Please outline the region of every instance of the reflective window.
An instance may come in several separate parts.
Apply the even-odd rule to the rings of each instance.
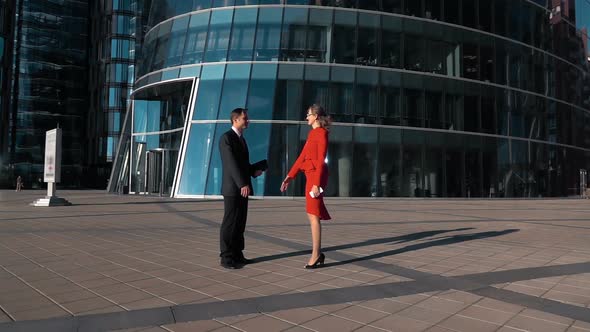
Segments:
[[[207,41],[206,51],[204,61],[207,62],[218,62],[227,60],[227,54],[229,46],[229,42],[232,18],[233,18],[233,10],[218,10],[212,12]]]
[[[168,21],[161,25],[158,31],[156,44],[157,42],[156,51],[151,68],[151,72],[152,71],[158,70],[163,68],[168,56],[169,50],[170,37],[171,37],[170,33],[172,26],[172,21]]]
[[[213,147],[211,153],[211,158],[208,166],[209,166],[207,178],[207,182],[205,190],[205,195],[219,195],[221,191],[222,173],[222,164],[220,155],[219,146],[220,137],[226,132],[231,129],[231,125],[228,119],[227,124],[217,124],[213,141]]]
[[[329,108],[331,111],[331,115],[334,121],[350,122],[350,117],[354,111],[354,93],[355,71],[353,68],[340,68],[334,67],[331,74],[330,97]]]
[[[234,6],[234,4],[235,0],[213,0],[212,8],[218,7],[221,7]]]
[[[492,31],[492,25],[493,11],[494,1],[479,0],[478,5],[479,12],[478,23],[478,29],[490,32]]]
[[[333,30],[333,40],[332,57],[331,62],[350,64],[355,64],[356,39],[356,24],[357,26],[356,12],[340,11],[335,11],[334,25]]]
[[[132,50],[135,46],[133,41],[124,39],[117,39],[115,38],[111,40],[111,58],[133,59],[134,53]]]
[[[258,12],[256,8],[240,8],[235,10],[233,27],[232,28],[230,51],[228,57],[230,61],[252,61],[256,28],[256,23]]]
[[[430,128],[444,128],[443,94],[442,94],[444,83],[445,82],[441,80],[434,79],[425,81],[425,96],[424,100],[425,104],[425,127]]]
[[[134,23],[135,21],[132,16],[120,15],[113,15],[111,21],[111,25],[112,23],[111,29],[113,34],[123,34],[127,35],[131,34],[135,32],[135,27]]]
[[[108,64],[106,68],[107,68],[107,79],[109,82],[120,83],[128,83],[131,78],[128,77],[128,64],[113,63],[115,64]]]
[[[401,13],[401,10],[402,0],[382,0],[382,3],[383,11],[393,13]]]
[[[281,50],[279,58],[282,61],[305,61],[308,18],[308,10],[304,8],[286,8],[284,14],[283,27],[281,41]]]
[[[462,20],[463,25],[473,28],[479,27],[477,25],[478,12],[477,11],[478,0],[467,0],[462,2]],[[486,2],[489,0],[482,0],[482,2]]]
[[[404,68],[409,70],[420,71],[424,71],[425,55],[426,57],[425,46],[425,40],[421,36],[415,35],[406,35],[406,38],[404,39],[405,45],[404,53],[405,64]]]
[[[507,3],[511,0],[495,0],[494,5],[495,3],[494,14],[494,33],[501,35],[506,35],[507,23],[506,16],[507,18]]]
[[[387,67],[398,68],[400,67],[401,51],[401,20],[393,17],[383,17],[381,55],[381,65]]]
[[[352,195],[352,181],[353,175],[352,171],[353,163],[352,157],[350,151],[351,144],[353,143],[352,136],[352,127],[347,127],[333,126],[330,130],[329,136],[328,159],[329,183],[328,187],[325,193],[327,196],[348,197]]]
[[[281,36],[282,8],[261,8],[259,12],[259,21],[256,34],[256,40],[255,61],[278,61]]]
[[[379,63],[379,46],[378,44],[380,32],[380,16],[371,14],[361,13],[359,15],[358,38],[356,58],[356,64],[364,65],[375,66]]]
[[[205,48],[205,44],[207,37],[209,18],[210,12],[200,13],[190,16],[190,22],[186,39],[185,52],[182,64],[188,64],[201,63],[203,60],[203,55]]]
[[[179,65],[182,63],[182,58],[184,51],[185,44],[185,40],[187,35],[187,29],[189,22],[190,16],[184,16],[184,17],[174,20],[172,26],[169,47],[169,54],[164,66],[167,67],[171,67]]]
[[[212,150],[217,148],[213,143],[213,136],[215,133],[215,124],[193,124],[191,127],[188,143],[189,148],[186,151],[182,172],[182,176],[179,181],[178,194],[185,195],[201,195],[205,193],[205,187],[207,179],[208,169]]]
[[[400,74],[391,72],[381,72],[381,100],[380,105],[381,109],[382,123],[389,125],[401,125],[401,100],[400,96],[401,76]]]
[[[306,62],[327,62],[327,40],[331,30],[333,14],[332,10],[326,10],[310,9],[309,22],[307,33]]]
[[[444,0],[444,21],[447,22],[457,24],[461,23],[460,22],[460,12],[459,1],[461,0]]]
[[[376,123],[377,112],[379,108],[379,71],[373,70],[357,69],[356,77],[357,79],[355,94],[355,108],[354,113],[355,115],[354,122],[361,123]]]
[[[352,8],[356,8],[356,6],[357,0],[332,0],[332,5],[336,7]],[[364,1],[362,0],[361,0],[359,1]]]
[[[424,197],[423,168],[423,144],[424,135],[421,133],[413,131],[402,131],[402,138],[403,145],[402,150],[402,166],[401,189],[400,196],[405,197]]]
[[[131,11],[135,10],[135,2],[131,0],[113,0],[112,5],[113,10],[126,10]]]
[[[273,119],[273,101],[275,94],[276,81],[278,66],[274,65],[257,65],[253,65],[249,86],[247,107],[249,111],[249,115],[250,119]]]
[[[244,137],[247,143],[249,152],[250,162],[253,163],[266,159],[268,160],[268,152],[271,135],[271,129],[273,125],[269,124],[260,124],[252,123],[244,132]],[[256,178],[251,178],[254,195],[264,195],[265,184],[268,172],[266,172]],[[222,189],[220,185],[218,190]],[[280,189],[280,183],[278,187]]]
[[[463,54],[462,65],[463,73],[462,77],[475,80],[479,78],[479,51],[477,46],[473,44],[465,43],[463,46]]]
[[[378,131],[373,128],[355,127],[353,131],[353,138],[352,155],[353,159],[352,166],[352,174],[356,174],[351,179],[352,185],[350,196],[367,197],[376,197],[379,189],[378,158]]]
[[[202,70],[198,91],[197,99],[195,105],[195,109],[193,119],[196,120],[200,120],[217,119],[220,99],[221,95],[224,74],[225,72],[225,66],[221,65],[212,65],[210,66],[204,66]]]
[[[211,8],[211,5],[212,1],[210,0],[192,0],[193,4],[192,9],[195,10],[200,10],[204,9]]]
[[[251,64],[229,64],[226,68],[225,78],[224,80],[220,108],[218,116],[219,119],[229,119],[232,110],[239,107],[245,107],[248,90],[248,84],[250,76],[250,72]]]
[[[441,8],[441,0],[425,0],[424,5],[425,3],[424,17],[428,19],[439,20],[440,20],[442,15]]]

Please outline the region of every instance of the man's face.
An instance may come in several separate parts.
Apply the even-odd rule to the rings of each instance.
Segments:
[[[249,120],[247,112],[243,112],[240,116],[235,119],[233,125],[236,129],[241,130],[246,129],[248,126]]]

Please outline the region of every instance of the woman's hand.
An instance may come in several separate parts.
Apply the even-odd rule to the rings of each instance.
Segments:
[[[285,192],[287,190],[289,183],[292,179],[288,175],[283,181],[281,185],[280,190],[281,192]]]
[[[315,198],[319,197],[320,193],[318,186],[314,185],[313,185],[311,190],[313,193]]]

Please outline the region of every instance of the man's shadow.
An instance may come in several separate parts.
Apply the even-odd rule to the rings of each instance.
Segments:
[[[355,243],[334,246],[322,248],[322,252],[337,251],[337,250],[348,249],[367,246],[378,244],[390,243],[392,244],[403,243],[422,239],[440,234],[451,232],[471,230],[475,228],[457,228],[459,229],[439,230],[425,231],[393,237],[374,239],[364,241]],[[256,263],[284,258],[306,255],[311,253],[310,249],[260,257],[253,260]]]
[[[505,235],[519,231],[519,229],[508,229],[500,231],[492,231],[469,234],[462,234],[444,237],[431,241],[409,245],[405,247],[374,254],[366,256],[338,262],[328,263],[323,266],[327,267],[331,267],[358,262],[361,261],[375,259],[403,253],[411,251],[414,251],[431,247],[449,245],[469,241],[494,237]]]

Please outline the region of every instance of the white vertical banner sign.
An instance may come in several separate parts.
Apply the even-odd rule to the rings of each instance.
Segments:
[[[46,132],[45,160],[44,173],[44,182],[51,183],[59,183],[61,179],[61,146],[62,132],[61,128],[57,128]]]
[[[47,184],[47,197],[35,200],[31,205],[36,206],[60,206],[71,205],[71,203],[65,199],[61,198],[56,195],[56,186],[55,184],[60,182],[61,178],[62,133],[62,129],[56,128],[57,129],[50,130],[46,132],[45,158],[44,169],[44,180]]]

